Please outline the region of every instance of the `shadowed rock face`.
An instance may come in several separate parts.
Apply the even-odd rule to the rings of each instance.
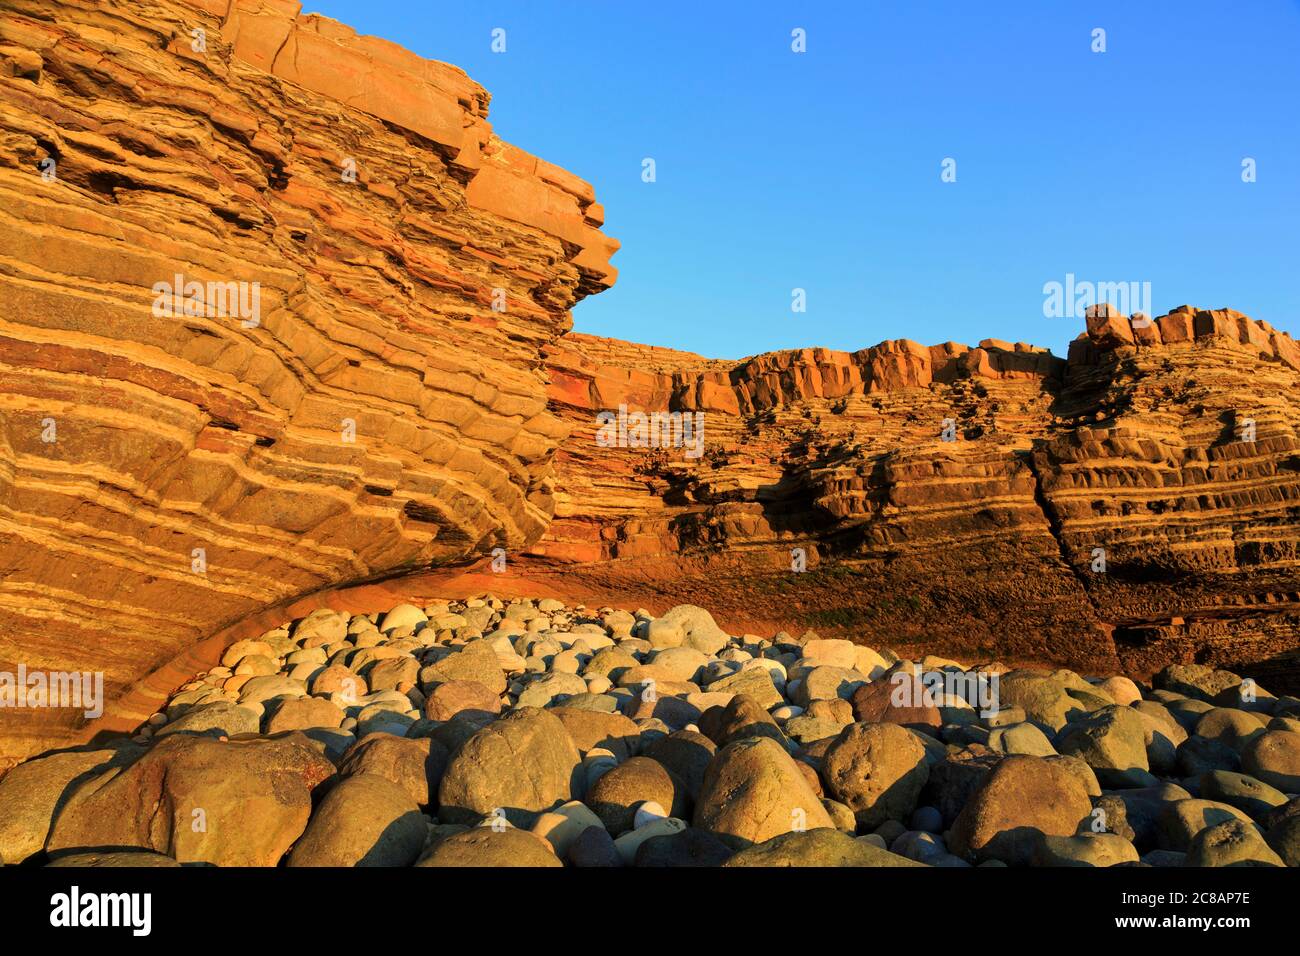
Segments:
[[[573,428],[558,457],[557,516],[533,552],[536,566],[610,590],[633,585],[753,620],[801,624],[866,640],[920,644],[957,653],[1056,661],[1101,672],[1121,668],[1145,674],[1173,661],[1251,666],[1261,681],[1294,687],[1300,631],[1296,506],[1300,499],[1300,447],[1295,430],[1300,403],[1300,350],[1288,335],[1230,310],[1204,311],[1185,306],[1148,324],[1110,316],[1091,319],[1065,361],[1028,346],[985,340],[979,348],[895,341],[853,353],[808,349],[727,362],[573,334],[548,347],[552,403]],[[601,447],[596,415],[622,405],[630,410],[704,412],[703,454],[691,459],[684,450]],[[795,548],[806,552],[807,572],[790,570]],[[1103,548],[1105,573],[1092,570]],[[955,441],[941,440],[946,418]]]
[[[0,666],[103,671],[110,702],[228,624],[320,590],[434,567],[458,571],[505,547],[516,576],[714,607],[722,619],[765,621],[887,643],[1141,673],[1174,661],[1242,665],[1279,693],[1294,682],[1300,576],[1296,570],[1298,349],[1288,336],[1234,312],[1181,309],[1138,329],[1117,315],[1094,318],[1065,361],[1028,345],[889,342],[851,354],[815,348],[726,361],[567,333],[572,305],[615,281],[601,209],[587,183],[494,137],[486,118],[489,95],[463,73],[276,0],[9,0],[0,11]],[[704,413],[702,454],[600,446],[595,414],[618,409]],[[0,721],[6,754],[35,752],[76,731],[76,711],[4,709]],[[176,278],[206,284],[203,305],[158,315]],[[230,307],[257,282],[257,315],[216,307],[224,285]],[[792,548],[806,555],[807,571],[791,572]],[[1093,573],[1094,549],[1105,549],[1106,573]]]
[[[489,95],[460,71],[271,0],[110,0],[104,3],[15,0],[0,8],[0,563],[0,668],[104,670],[110,699],[195,641],[262,607],[325,587],[521,547],[541,536],[552,513],[553,455],[564,428],[548,408],[540,349],[570,328],[573,303],[612,284],[615,242],[597,231],[603,215],[587,183],[496,138],[486,119]],[[0,712],[6,736],[59,733],[70,711]],[[197,308],[178,297],[190,281],[206,285]],[[181,275],[176,299],[154,288]]]

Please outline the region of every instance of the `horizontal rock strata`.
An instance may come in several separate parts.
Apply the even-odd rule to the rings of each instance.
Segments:
[[[852,353],[810,348],[727,360],[567,333],[573,304],[615,281],[603,211],[587,183],[498,139],[487,120],[489,95],[463,73],[277,0],[9,0],[0,14],[0,670],[102,672],[110,719],[87,727],[75,708],[0,708],[0,764],[55,742],[133,724],[237,627],[339,588],[420,572],[456,576],[505,555],[513,577],[566,594],[636,594],[655,608],[690,599],[729,620],[766,621],[841,637],[1144,676],[1172,663],[1244,667],[1279,692],[1299,689],[1300,581],[1296,551],[1298,345],[1285,333],[1233,311],[1184,307],[1150,321],[1096,309],[1065,360],[1031,346],[985,339],[978,347],[893,340]],[[599,440],[603,414],[673,413],[704,424],[695,447],[637,448]]]
[[[548,347],[552,403],[573,429],[560,454],[556,517],[533,554],[538,567],[612,588],[633,583],[766,620],[799,622],[850,636],[1144,673],[1173,662],[1252,663],[1289,688],[1300,674],[1296,505],[1300,495],[1296,432],[1300,350],[1288,335],[1238,313],[1183,307],[1153,321],[1098,314],[1063,361],[1031,346],[986,340],[975,348],[952,344],[927,348],[903,339],[853,353],[811,348],[726,362],[573,334]],[[703,412],[703,453],[693,458],[682,448],[602,447],[597,415],[619,409]],[[792,550],[806,554],[807,572],[792,571]]]
[[[520,547],[540,537],[552,513],[552,460],[563,426],[548,410],[540,348],[569,329],[572,304],[612,283],[614,241],[599,233],[602,215],[589,184],[496,138],[487,121],[488,94],[462,72],[273,0],[185,3],[166,0],[13,0],[0,9],[0,525],[0,666],[103,671],[112,698],[185,647],[252,612],[324,587]],[[0,711],[7,748],[23,749],[17,738],[67,731],[67,713]],[[181,293],[189,281],[204,284],[202,300]]]

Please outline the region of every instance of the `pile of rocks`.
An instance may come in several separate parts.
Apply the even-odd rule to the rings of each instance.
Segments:
[[[490,597],[353,616],[326,609],[226,649],[219,665],[180,688],[129,742],[35,757],[0,779],[0,854],[7,863],[48,860],[54,865],[169,865],[199,861],[221,865],[618,866],[1300,865],[1300,699],[1272,696],[1246,678],[1196,665],[1169,666],[1145,688],[1124,677],[1084,678],[1072,672],[969,666],[933,656],[913,662],[843,640],[729,635],[701,608],[683,604],[663,615]]]

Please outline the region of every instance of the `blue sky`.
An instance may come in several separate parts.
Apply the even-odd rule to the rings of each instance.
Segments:
[[[305,7],[463,68],[493,94],[490,118],[498,135],[591,181],[606,210],[606,231],[620,240],[618,285],[574,309],[576,330],[726,357],[814,345],[851,350],[892,338],[973,343],[985,337],[1032,342],[1062,354],[1082,321],[1043,316],[1045,282],[1149,282],[1156,314],[1180,304],[1236,308],[1300,336],[1300,1],[1208,2],[929,1],[783,2],[715,0],[307,0]],[[807,53],[791,52],[791,29],[806,29]],[[806,289],[807,312],[791,312],[793,288]],[[491,51],[492,29],[506,30],[506,53]],[[1242,183],[1242,160],[1255,159],[1257,182]],[[956,160],[956,183],[940,181],[944,159]],[[655,159],[657,182],[641,181],[645,157]],[[1095,28],[1105,29],[1106,52],[1092,52]]]

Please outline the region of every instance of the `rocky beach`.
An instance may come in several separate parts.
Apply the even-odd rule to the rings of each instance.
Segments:
[[[1300,866],[1300,349],[1289,332],[1208,298],[1155,315],[1097,300],[1069,307],[1066,354],[999,337],[918,343],[912,315],[849,298],[843,349],[736,339],[731,359],[572,331],[574,306],[615,286],[617,241],[591,183],[497,135],[488,91],[464,71],[282,0],[5,0],[0,12],[0,862],[15,881],[69,868],[543,867],[547,868],[786,867],[1270,869]],[[750,249],[704,200],[658,228],[673,239],[718,232],[691,268],[714,283],[713,259]],[[557,102],[539,127],[568,125],[567,156],[602,143],[602,121],[555,66]],[[807,268],[838,260],[835,240],[819,235],[796,250]],[[776,309],[788,323],[808,319],[780,289]],[[637,155],[617,175],[648,186]],[[64,919],[82,897],[64,886]]]
[[[490,596],[364,615],[322,610],[226,648],[218,665],[184,683],[130,738],[32,758],[0,778],[0,852],[6,862],[74,866],[698,867],[737,866],[1283,867],[1300,865],[1300,698],[1274,696],[1247,677],[1198,665],[1170,665],[1141,687],[1128,678],[899,655],[814,634],[728,635],[705,609],[683,604],[656,618],[644,610],[568,607],[554,599],[502,601]]]

